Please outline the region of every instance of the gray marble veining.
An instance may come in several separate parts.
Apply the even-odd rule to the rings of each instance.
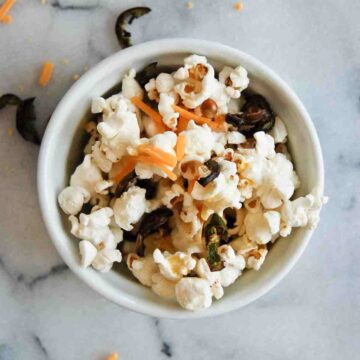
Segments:
[[[76,278],[64,265],[50,242],[41,219],[36,195],[36,169],[38,148],[22,140],[18,134],[8,136],[8,128],[14,128],[14,109],[5,109],[0,111],[0,205],[0,360],[54,360],[101,359],[110,352],[117,351],[122,359],[267,359],[353,359],[359,357],[360,349],[360,234],[359,206],[360,192],[360,153],[359,149],[360,121],[360,2],[341,0],[315,1],[291,0],[244,0],[244,10],[238,14],[233,8],[235,1],[219,0],[192,0],[194,7],[189,11],[184,0],[149,0],[140,2],[111,0],[49,0],[45,6],[39,0],[17,1],[12,11],[13,25],[0,25],[0,94],[12,92],[24,97],[35,96],[41,130],[58,101],[73,82],[73,77],[119,49],[113,30],[117,15],[129,6],[146,5],[154,9],[149,15],[134,22],[131,29],[135,43],[165,37],[193,37],[219,41],[250,53],[278,72],[297,92],[312,116],[322,144],[326,168],[326,190],[331,200],[322,213],[322,221],[306,252],[292,272],[275,289],[255,303],[241,310],[215,318],[192,321],[158,320],[130,312],[104,300]],[[45,89],[40,89],[36,83],[43,60],[53,60],[56,65],[53,82]]]

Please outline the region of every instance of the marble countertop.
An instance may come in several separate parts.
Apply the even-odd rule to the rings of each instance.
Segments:
[[[38,206],[36,186],[36,171],[38,147],[26,142],[15,132],[10,137],[14,125],[14,109],[3,109],[0,114],[0,205],[0,360],[52,360],[103,359],[108,352],[117,351],[123,360],[148,359],[285,359],[355,359],[360,352],[360,265],[360,222],[359,217],[360,181],[359,121],[360,117],[360,25],[359,20],[360,2],[342,0],[314,1],[292,0],[243,0],[243,10],[237,13],[233,7],[235,1],[219,0],[193,0],[193,9],[188,9],[185,0],[108,1],[104,0],[48,0],[44,6],[39,0],[18,1],[12,10],[13,23],[9,25],[0,24],[0,93],[12,92],[24,96],[37,96],[36,104],[42,130],[56,104],[73,82],[73,77],[119,49],[113,30],[117,15],[127,7],[146,4],[153,9],[152,13],[132,24],[134,43],[165,37],[193,37],[220,41],[254,55],[279,73],[296,91],[310,112],[322,143],[326,166],[326,192],[332,199],[323,211],[321,223],[304,255],[288,276],[272,291],[246,308],[215,318],[187,321],[158,320],[128,311],[103,299],[75,277],[58,256],[44,228]],[[49,59],[56,64],[54,79],[46,89],[41,89],[35,84],[43,61]]]

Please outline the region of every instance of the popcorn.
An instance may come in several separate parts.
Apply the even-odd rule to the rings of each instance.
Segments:
[[[265,246],[261,248],[259,247],[258,249],[250,252],[247,258],[246,263],[246,267],[249,269],[253,269],[257,271],[260,269],[263,264],[268,253],[268,251]]]
[[[115,249],[117,244],[115,237],[109,227],[110,219],[113,215],[112,209],[107,207],[108,208],[102,208],[93,212],[88,215],[81,213],[79,219],[72,215],[69,218],[72,225],[71,232],[73,235],[83,240],[88,240],[95,246],[99,248],[104,248]]]
[[[83,240],[79,242],[79,250],[81,257],[81,265],[85,268],[90,266],[95,258],[97,254],[97,249],[91,242],[86,240]]]
[[[86,155],[82,163],[78,166],[73,174],[70,179],[70,187],[80,187],[84,189],[92,196],[96,193],[95,188],[97,183],[103,180],[103,178],[100,170],[91,159],[91,155]]]
[[[175,83],[175,81],[171,74],[165,73],[160,73],[157,77],[155,81],[155,85],[158,92],[161,93],[168,93],[172,91],[174,87]]]
[[[180,185],[175,183],[167,190],[165,187],[163,194],[160,195],[161,203],[162,204],[169,208],[172,208],[173,206],[172,201],[176,198],[184,194],[184,190]]]
[[[244,257],[241,255],[236,255],[232,247],[227,245],[223,245],[218,248],[218,253],[223,263],[224,268],[219,271],[211,272],[210,268],[205,259],[201,259],[198,261],[196,270],[198,275],[202,278],[208,280],[213,295],[216,299],[220,299],[224,294],[223,288],[231,285],[241,274],[246,265]]]
[[[216,178],[206,186],[202,186],[199,182],[195,182],[194,188],[193,189],[191,193],[192,197],[196,200],[209,200],[213,198],[226,188],[226,179],[224,175],[225,174],[220,173],[217,178]]]
[[[86,145],[85,146],[83,151],[84,155],[88,155],[92,153],[93,150],[92,149],[95,144],[97,141],[99,137],[99,136],[96,132],[96,134],[91,136],[88,141]],[[95,160],[95,163],[99,166],[96,162]]]
[[[110,202],[110,198],[109,195],[107,195],[96,193],[95,196],[94,194],[90,200],[90,204],[94,207],[96,206],[99,208],[107,207],[108,206]]]
[[[190,271],[194,269],[196,262],[191,256],[185,253],[179,252],[174,253],[176,254],[171,254],[167,252],[161,253],[161,250],[156,249],[153,254],[154,262],[159,265],[160,273],[167,279],[173,281],[178,280],[187,275]]]
[[[204,258],[201,258],[197,263],[196,268],[196,272],[199,277],[207,280],[210,287],[212,296],[213,296],[217,299],[221,299],[224,294],[224,290],[221,284],[219,272],[211,272],[210,268],[207,262]]]
[[[257,195],[259,196],[263,206],[268,209],[274,209],[280,206],[283,201],[290,199],[296,189],[299,185],[299,180],[293,168],[293,164],[282,154],[278,153],[270,161],[268,165],[268,170],[262,186],[257,189]]]
[[[138,279],[140,283],[146,286],[151,287],[153,283],[152,278],[153,275],[159,272],[157,264],[156,265],[151,254],[144,257],[140,257],[134,253],[130,253],[127,258],[126,262],[129,269],[132,273],[134,277]]]
[[[259,198],[255,198],[253,199],[249,199],[244,202],[245,209],[250,213],[256,213],[260,211],[262,211],[262,206],[260,201]]]
[[[115,249],[117,245],[122,239],[122,234],[121,230],[118,230],[113,233],[109,227],[113,213],[111,208],[102,208],[92,212],[88,215],[84,214],[80,214],[79,221],[75,216],[71,215],[68,219],[72,222],[71,234],[83,240],[79,242],[79,249],[81,257],[81,264],[83,267],[87,267],[91,265],[96,269],[102,272],[106,272],[110,270],[114,262],[121,262],[121,255],[120,251]]]
[[[199,169],[203,164],[203,158],[200,156],[194,155],[192,156],[186,156],[180,161],[179,165],[179,169],[182,177],[188,180],[192,180],[196,179],[200,175],[199,173]]]
[[[150,100],[157,101],[158,103],[159,99],[159,93],[156,88],[156,79],[152,79],[145,85],[145,89],[147,92],[148,96]]]
[[[112,161],[107,158],[105,153],[101,149],[101,143],[100,141],[96,141],[92,147],[92,151],[91,155],[94,162],[99,168],[102,172],[108,173],[111,171],[112,165]]]
[[[237,209],[241,208],[241,194],[238,188],[239,177],[236,173],[236,167],[235,163],[225,160],[219,160],[221,171],[218,177],[205,187],[202,187],[199,183],[195,183],[192,193],[193,198],[197,200],[202,200],[205,207],[209,210],[208,215],[215,212],[221,215],[225,209],[229,207]]]
[[[240,179],[238,185],[238,189],[240,193],[241,198],[246,200],[251,198],[253,195],[253,182],[248,179]]]
[[[144,115],[142,117],[143,121],[143,125],[146,133],[149,138],[150,138],[158,134],[158,129],[156,123],[149,118],[148,116]]]
[[[231,98],[227,92],[226,90],[226,86],[220,82],[215,79],[215,80],[212,85],[212,89],[210,99],[214,101],[215,101],[216,104],[218,109],[217,110],[217,114],[226,114],[228,111],[228,106],[231,100]]]
[[[98,182],[95,187],[95,191],[100,194],[105,195],[107,195],[109,191],[108,189],[114,185],[114,182],[110,180],[103,180],[99,182]]]
[[[111,223],[110,225],[110,229],[114,236],[114,237],[116,244],[118,244],[123,241],[123,230],[118,227],[114,226],[113,227]],[[113,220],[113,219],[114,218],[110,219]]]
[[[304,197],[297,198],[293,201],[286,201],[281,209],[281,226],[280,235],[284,237],[290,235],[292,227],[304,227],[306,226],[310,229],[314,229],[317,225],[319,221],[319,216],[322,205],[328,201],[328,198],[320,195],[319,190],[315,188],[312,192]]]
[[[237,169],[239,173],[241,178],[251,182],[253,187],[257,187],[262,184],[264,179],[267,172],[268,165],[268,161],[258,154],[255,149],[238,149],[234,157],[237,162]]]
[[[203,224],[199,221],[194,221],[187,223],[183,222],[180,218],[175,216],[173,229],[171,233],[171,236],[173,244],[178,250],[189,253],[200,253],[206,250],[202,238],[202,230]]]
[[[116,200],[113,206],[114,216],[116,224],[123,229],[129,231],[133,229],[133,224],[136,224],[147,210],[146,191],[147,190],[134,186],[127,191],[122,194],[120,198],[116,199]]]
[[[160,273],[156,273],[152,275],[151,279],[152,283],[151,288],[154,293],[160,296],[165,298],[172,299],[176,297],[175,292],[175,290],[176,282],[171,281],[166,278]]]
[[[177,124],[177,120],[179,117],[179,113],[175,112],[172,106],[175,104],[173,97],[170,96],[165,93],[161,93],[160,96],[159,104],[158,106],[159,112],[162,116],[164,124],[169,128],[174,131],[176,130]]]
[[[274,144],[274,140],[271,136],[266,134],[262,131],[254,134],[254,137],[256,141],[256,150],[261,157],[272,159],[275,155]]]
[[[244,256],[253,250],[255,250],[258,248],[258,244],[254,241],[250,240],[246,234],[245,234],[230,242],[230,246],[235,250],[237,254],[244,255]]]
[[[90,200],[90,193],[86,189],[79,186],[69,186],[60,193],[58,197],[58,202],[61,208],[66,214],[70,215],[74,215],[78,214],[81,210],[84,204]]]
[[[191,196],[189,193],[184,193],[183,198],[183,206],[179,216],[182,221],[186,223],[196,223],[192,226],[198,228],[202,225],[201,224],[197,225],[199,222],[197,215],[199,211],[195,205]]]
[[[161,251],[166,251],[170,253],[175,253],[177,250],[174,246],[172,242],[171,236],[168,234],[165,235],[160,233],[160,234],[155,232],[155,233],[149,235],[144,239],[143,244],[145,248],[144,255],[153,254],[156,249],[158,249]]]
[[[219,277],[221,285],[224,287],[230,286],[241,274],[246,265],[244,257],[241,255],[236,255],[232,247],[227,245],[223,245],[218,248],[218,253],[220,257],[224,264],[224,268],[219,271]]]
[[[214,76],[215,75],[214,68],[208,63],[206,58],[202,56],[192,55],[184,60],[184,67],[176,71],[173,77],[181,82],[174,87],[182,99],[185,106],[191,109],[193,109],[200,105],[212,95],[213,89],[217,81]]]
[[[276,211],[266,211],[264,214],[265,220],[267,221],[269,228],[270,232],[272,235],[276,235],[279,232],[280,228],[280,213]]]
[[[113,249],[108,249],[104,249],[99,251],[97,254],[95,258],[92,262],[92,266],[97,270],[101,272],[107,272],[111,269],[114,262],[121,262],[122,258],[121,253],[119,250]]]
[[[140,130],[136,115],[136,114],[129,109],[128,104],[125,100],[121,99],[116,104],[117,108],[116,111],[110,113],[108,116],[104,117],[103,121],[98,124],[97,129],[101,136],[101,150],[105,153],[107,158],[113,162],[117,162],[126,154],[126,150],[128,146],[138,143],[140,136]]]
[[[91,106],[91,112],[95,114],[100,113],[102,113],[107,107],[107,103],[105,99],[101,97],[96,97],[94,98],[93,98]]]
[[[130,99],[133,97],[138,97],[142,99],[143,97],[143,90],[139,84],[135,79],[136,73],[135,69],[131,69],[123,78],[122,83],[122,95],[127,98]]]
[[[115,249],[106,249],[98,250],[91,242],[86,240],[79,241],[79,249],[81,257],[81,265],[86,268],[91,265],[97,270],[101,272],[107,272],[111,269],[114,262],[121,262],[122,258],[120,251]]]
[[[274,127],[270,130],[269,135],[271,135],[273,137],[275,144],[282,143],[283,143],[286,141],[287,135],[287,131],[285,125],[279,116],[276,116],[275,120],[275,124]]]
[[[204,162],[211,158],[211,152],[214,147],[216,142],[211,130],[207,125],[200,126],[196,125],[194,121],[190,121],[186,130],[180,133],[186,137],[185,148],[185,159],[191,157],[196,156]]]
[[[245,209],[243,208],[239,208],[241,209],[236,210],[236,220],[233,228],[228,228],[228,233],[230,236],[235,235],[240,235],[244,227],[243,224],[246,213]]]
[[[220,82],[226,85],[226,91],[230,97],[236,99],[240,97],[242,91],[247,88],[249,84],[249,80],[246,69],[241,66],[239,66],[234,69],[230,67],[225,66],[219,74],[219,78]]]
[[[114,112],[119,111],[124,111],[128,110],[136,113],[136,109],[129,99],[125,97],[121,92],[120,94],[116,94],[106,99],[101,97],[97,97],[93,98],[91,106],[91,112],[96,114],[103,113],[103,118],[106,118]]]
[[[171,96],[175,100],[178,94],[174,91],[175,81],[171,74],[165,73],[160,73],[155,79],[151,79],[145,86],[145,90],[147,91],[149,99],[159,102],[161,94]]]
[[[246,137],[244,135],[237,131],[231,131],[226,134],[227,143],[229,144],[233,144],[237,145],[245,142],[246,141]]]
[[[197,278],[182,278],[176,285],[175,290],[177,302],[184,308],[188,310],[194,311],[198,310],[205,309],[211,306],[212,302],[212,296],[209,284],[206,280]]]
[[[276,234],[280,229],[280,213],[275,211],[264,212],[260,211],[253,213],[249,213],[245,216],[244,223],[247,235],[249,239],[259,244],[265,244],[272,240],[272,236]]]
[[[265,209],[274,209],[282,205],[283,201],[290,199],[293,194],[295,189],[299,186],[299,180],[293,168],[293,164],[286,157],[286,156],[280,153],[273,154],[270,146],[258,151],[258,149],[255,151],[252,149],[245,154],[239,156],[241,163],[239,171],[242,177],[252,181],[256,190],[256,193]],[[270,156],[272,158],[267,158],[262,155]]]
[[[243,98],[237,99],[235,99],[231,98],[227,106],[227,112],[231,114],[235,114],[239,113],[243,104],[244,103],[238,100],[240,100]]]

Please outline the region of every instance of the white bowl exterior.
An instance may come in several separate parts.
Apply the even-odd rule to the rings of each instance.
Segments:
[[[122,50],[99,63],[72,86],[58,105],[49,123],[44,136],[39,157],[38,172],[38,190],[41,209],[47,229],[55,246],[67,265],[83,280],[95,290],[110,300],[135,311],[158,317],[179,318],[196,318],[221,314],[243,306],[262,296],[280,281],[294,265],[307,245],[312,232],[306,229],[297,229],[287,238],[279,240],[271,250],[261,270],[247,272],[234,284],[225,290],[225,296],[219,301],[214,301],[212,307],[204,311],[192,312],[181,309],[176,303],[162,299],[130,277],[112,271],[106,274],[102,274],[90,268],[84,269],[80,266],[77,242],[70,234],[70,227],[57,204],[57,195],[69,182],[68,165],[69,152],[80,121],[88,111],[93,97],[100,96],[121,80],[122,76],[131,66],[139,70],[149,63],[156,60],[165,60],[168,64],[175,63],[180,64],[185,56],[194,53],[207,56],[210,62],[214,64],[236,66],[240,64],[248,70],[252,88],[266,97],[275,111],[284,121],[288,130],[291,149],[297,171],[302,183],[298,193],[303,196],[317,186],[323,193],[324,174],[321,150],[315,128],[306,110],[295,94],[280,78],[264,65],[252,57],[238,50],[216,43],[192,39],[165,39],[146,43]]]

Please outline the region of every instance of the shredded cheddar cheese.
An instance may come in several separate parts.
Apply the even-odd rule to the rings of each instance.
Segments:
[[[192,120],[199,124],[200,125],[207,124],[210,128],[215,129],[217,128],[217,124],[212,121],[211,119],[199,116],[179,106],[175,105],[173,105],[173,107],[174,111],[178,112],[180,116],[181,117],[189,121]]]
[[[151,108],[151,107],[144,103],[140,98],[136,97],[132,97],[131,99],[132,103],[136,106],[154,121],[158,130],[158,132],[165,132],[167,129],[162,120],[162,116],[157,112]]]
[[[189,180],[187,192],[191,194],[193,190],[195,184],[197,180],[195,179],[191,179],[193,180]]]
[[[176,147],[176,151],[177,159],[178,161],[182,160],[185,154],[185,147],[186,139],[185,135],[179,135],[177,139]]]
[[[149,156],[144,156],[140,155],[140,156],[135,157],[138,161],[143,163],[155,166],[162,170],[172,181],[174,181],[178,178],[177,177],[172,171],[168,169],[167,165],[162,162],[163,161],[156,159],[158,158],[153,158]]]
[[[178,134],[181,133],[181,132],[186,130],[188,125],[189,120],[185,119],[184,117],[180,116],[178,121],[177,130],[176,130]]]
[[[114,353],[110,354],[110,356],[106,359],[109,360],[118,360],[119,358],[117,353]]]
[[[40,75],[39,81],[39,85],[43,87],[47,86],[52,77],[53,72],[54,68],[54,64],[51,62],[45,62],[43,66],[42,71]]]
[[[5,23],[10,23],[6,21],[11,21],[12,18],[7,17],[7,15],[10,10],[13,6],[15,4],[16,0],[5,0],[1,7],[0,8],[0,21],[4,22],[4,18],[8,20],[5,20]]]
[[[126,176],[134,170],[137,162],[135,158],[133,157],[128,157],[125,161],[123,166],[111,179],[116,182],[118,183],[119,182]]]
[[[12,17],[11,15],[4,15],[6,16],[2,16],[4,17],[0,19],[0,22],[5,24],[9,24],[12,23],[13,18]]]
[[[243,8],[243,6],[242,2],[237,2],[234,6],[235,10],[240,12]]]
[[[177,160],[177,158],[173,155],[166,152],[160,148],[154,146],[143,144],[138,147],[139,154],[143,154],[148,155],[153,158],[155,158],[162,162],[166,165],[168,165],[172,167],[176,166]]]

